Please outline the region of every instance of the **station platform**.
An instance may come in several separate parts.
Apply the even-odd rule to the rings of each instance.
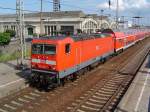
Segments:
[[[138,72],[136,76],[126,93],[117,107],[115,111],[116,112],[150,112],[150,56],[149,54],[147,58]]]
[[[15,61],[11,61],[2,63],[0,63],[0,98],[1,98],[13,93],[14,92],[19,91],[21,89],[25,88],[27,86],[26,81],[28,80],[26,80],[30,73],[30,70],[23,70],[25,71],[20,70],[16,70],[15,68],[17,64],[17,63],[16,59]],[[29,65],[29,60],[25,60],[24,63],[28,65]]]

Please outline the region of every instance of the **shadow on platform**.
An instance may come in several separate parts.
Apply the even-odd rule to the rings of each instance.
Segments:
[[[24,79],[25,79],[25,84],[27,84],[32,88],[34,88],[40,91],[48,92],[54,90],[55,90],[56,87],[47,88],[47,86],[39,86],[39,84],[37,83],[33,84],[31,81],[31,70],[23,70],[15,74],[18,76]]]
[[[116,112],[129,112],[125,110],[120,108],[121,107],[117,107],[116,110]]]
[[[146,74],[150,74],[150,72],[146,71],[139,70],[141,71],[138,72]]]
[[[150,112],[150,98],[149,96],[149,101],[148,108],[148,112]]]
[[[25,79],[26,84],[30,83],[29,82],[29,81],[31,74],[31,70],[23,70],[21,71],[16,73],[16,75],[24,79]]]
[[[149,53],[148,60],[148,61],[145,67],[148,68],[150,68],[150,55]]]

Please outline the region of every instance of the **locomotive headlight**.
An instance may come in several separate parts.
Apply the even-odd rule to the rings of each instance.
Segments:
[[[32,68],[35,68],[35,65],[31,65]]]
[[[54,70],[56,70],[56,68],[54,67],[51,68]]]
[[[39,66],[35,64],[32,64],[31,67],[33,68],[37,68]]]
[[[49,69],[54,70],[56,70],[55,66],[49,66]]]

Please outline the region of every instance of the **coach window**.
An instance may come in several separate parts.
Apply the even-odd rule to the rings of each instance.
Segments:
[[[66,44],[65,47],[65,52],[66,54],[70,53],[71,48],[70,45],[71,44]]]

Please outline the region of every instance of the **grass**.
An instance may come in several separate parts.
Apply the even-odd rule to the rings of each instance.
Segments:
[[[21,52],[15,52],[11,54],[7,53],[3,54],[0,54],[0,62],[5,62],[13,60],[16,60],[17,58],[21,58]],[[27,55],[24,57],[29,57],[30,56],[30,52],[31,51],[27,50]]]

